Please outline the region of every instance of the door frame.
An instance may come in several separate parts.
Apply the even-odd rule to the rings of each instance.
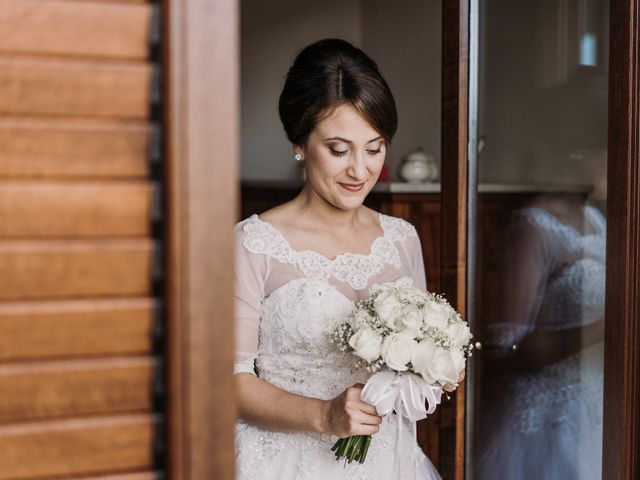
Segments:
[[[238,209],[239,117],[239,10],[238,0],[162,0],[163,54],[164,145],[166,154],[165,180],[167,221],[165,258],[167,311],[167,409],[168,473],[171,480],[234,479],[235,456],[234,437],[236,402],[233,378],[233,310],[234,306],[233,231]]]
[[[608,480],[631,480],[640,477],[640,231],[640,111],[640,0],[610,0],[609,78],[607,188],[606,301],[605,312],[604,404],[603,409],[603,479]]]
[[[444,0],[442,11],[442,89],[441,124],[441,291],[463,318],[467,318],[468,309],[467,300],[467,270],[469,218],[469,174],[476,171],[469,161],[469,25],[471,0]],[[463,382],[448,402],[441,404],[438,468],[444,479],[463,480],[465,473],[465,412],[466,382]]]

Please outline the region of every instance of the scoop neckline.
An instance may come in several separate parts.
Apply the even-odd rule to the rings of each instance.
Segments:
[[[296,254],[311,254],[316,256],[328,264],[332,264],[337,262],[343,258],[355,257],[356,258],[367,258],[372,256],[375,254],[377,244],[386,239],[388,232],[381,212],[376,211],[376,213],[380,227],[383,232],[382,235],[377,236],[371,243],[367,253],[342,252],[332,259],[331,259],[323,254],[311,249],[294,249],[285,236],[279,229],[269,222],[259,217],[259,214],[255,213],[250,217],[265,225],[275,233],[289,251]]]

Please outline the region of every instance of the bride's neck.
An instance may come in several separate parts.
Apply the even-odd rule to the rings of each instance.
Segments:
[[[301,215],[302,215],[315,225],[336,230],[352,228],[356,223],[359,216],[358,208],[350,210],[343,210],[336,207],[320,196],[311,188],[306,184],[296,199],[294,200]]]

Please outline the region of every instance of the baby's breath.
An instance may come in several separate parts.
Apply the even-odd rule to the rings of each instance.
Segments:
[[[439,328],[427,325],[423,325],[421,329],[424,335],[432,339],[437,346],[445,350],[450,350],[453,344],[451,337],[441,330]]]

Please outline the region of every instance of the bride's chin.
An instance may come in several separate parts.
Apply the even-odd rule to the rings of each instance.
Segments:
[[[350,210],[348,211],[356,210],[361,207],[363,203],[360,198],[359,200],[353,199],[349,199],[351,200],[341,202],[341,208],[344,210]]]

